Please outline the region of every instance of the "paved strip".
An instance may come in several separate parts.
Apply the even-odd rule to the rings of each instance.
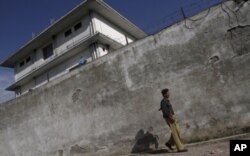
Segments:
[[[186,147],[188,148],[188,152],[180,153],[175,152],[177,151],[172,152],[165,149],[167,148],[164,147],[160,147],[160,149],[156,151],[152,154],[148,153],[142,154],[133,154],[121,155],[124,156],[229,156],[229,140],[236,139],[245,139],[250,140],[250,133],[243,133],[245,134],[234,135],[232,136],[215,139],[210,140],[196,143],[187,144]]]

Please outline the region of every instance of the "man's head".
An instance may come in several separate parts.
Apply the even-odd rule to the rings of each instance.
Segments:
[[[161,91],[163,97],[165,98],[169,98],[170,94],[169,93],[169,89],[166,88]]]

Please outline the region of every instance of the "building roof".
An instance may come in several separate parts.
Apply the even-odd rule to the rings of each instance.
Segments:
[[[96,12],[105,18],[119,27],[124,31],[136,39],[140,39],[143,38],[147,36],[147,34],[145,33],[140,29],[120,14],[107,4],[101,0],[85,0],[69,12],[47,28],[34,38],[28,42],[8,58],[1,63],[0,66],[12,68],[14,68],[15,63],[24,57],[25,57],[31,52],[35,49],[47,43],[47,41],[52,39],[52,35],[53,36],[59,33],[69,26],[74,22],[84,16],[88,14],[92,11]]]

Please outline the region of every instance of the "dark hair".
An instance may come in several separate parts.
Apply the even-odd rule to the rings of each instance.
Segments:
[[[169,92],[169,89],[166,88],[161,91],[162,95],[167,94],[165,93]]]

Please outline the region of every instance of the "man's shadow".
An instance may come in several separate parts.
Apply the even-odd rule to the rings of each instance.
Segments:
[[[146,133],[145,134],[143,129],[140,129],[137,133],[135,137],[135,144],[132,149],[131,152],[132,153],[144,153],[155,154],[168,153],[170,152],[166,149],[158,149],[158,141],[159,139],[157,135],[153,134],[153,127],[149,127]],[[149,146],[154,145],[155,148],[154,149]]]

